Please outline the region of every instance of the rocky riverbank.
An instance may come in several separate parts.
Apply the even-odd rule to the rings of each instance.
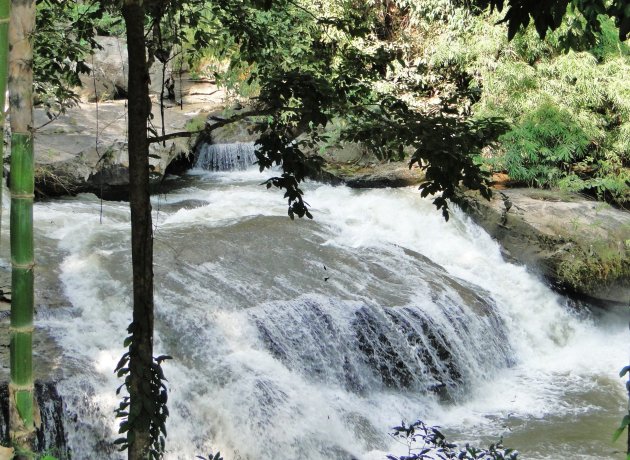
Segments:
[[[583,297],[597,301],[627,305],[630,300],[630,213],[576,194],[554,191],[523,188],[495,191],[492,200],[488,201],[475,192],[462,192],[456,200],[463,210],[501,244],[505,256],[513,261],[527,265],[529,269],[546,278],[556,289],[576,297]]]
[[[472,219],[498,241],[506,258],[514,262],[526,265],[528,269],[546,279],[553,288],[572,297],[598,303],[627,305],[630,301],[630,213],[581,195],[557,190],[542,190],[526,188],[494,190],[493,198],[488,202],[478,192],[462,191],[455,201]],[[334,184],[343,183],[351,187],[364,188],[406,186],[418,184],[424,179],[419,169],[409,169],[405,163],[381,163],[361,150],[359,146],[350,145],[324,154],[327,164],[321,179]]]
[[[126,101],[109,101],[98,104],[92,103],[82,103],[72,108],[51,123],[37,130],[35,137],[35,182],[36,194],[40,197],[50,197],[90,192],[106,199],[118,200],[127,198],[129,180],[128,169]],[[150,145],[150,157],[151,177],[153,184],[159,184],[172,160],[191,154],[193,139],[184,137]],[[185,111],[173,106],[164,111],[164,124],[167,132],[187,130],[195,125],[196,116],[205,118],[202,112],[205,107],[197,104],[186,107]],[[41,125],[45,123],[46,117],[43,109],[35,109],[36,124]],[[153,114],[160,113],[159,106],[154,103]],[[160,129],[161,121],[155,118],[156,129]]]

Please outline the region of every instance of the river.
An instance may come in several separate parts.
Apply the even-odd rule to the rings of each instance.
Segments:
[[[441,426],[453,441],[486,444],[503,435],[505,444],[518,449],[524,459],[622,459],[623,443],[611,444],[611,436],[626,408],[624,385],[617,372],[628,362],[628,312],[577,311],[521,266],[504,262],[496,243],[457,209],[448,223],[415,189],[356,190],[312,183],[304,186],[315,220],[289,220],[281,193],[259,186],[265,176],[256,171],[212,172],[197,170],[175,181],[172,193],[153,197],[155,236],[156,311],[155,353],[174,356],[164,366],[170,392],[166,459],[190,459],[219,450],[226,459],[384,459],[386,453],[406,453],[387,433],[401,421],[421,420]],[[118,422],[113,417],[119,382],[113,373],[131,316],[129,211],[127,203],[101,202],[91,194],[35,204],[36,245],[42,280],[57,287],[61,300],[48,302],[40,283],[37,324],[53,337],[60,347],[59,365],[65,369],[59,388],[65,400],[70,444],[75,459],[122,459],[113,446]]]

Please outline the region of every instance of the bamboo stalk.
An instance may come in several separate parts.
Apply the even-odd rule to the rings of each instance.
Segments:
[[[5,109],[5,97],[7,85],[8,61],[8,36],[9,22],[10,0],[0,0],[0,236],[1,234],[1,225],[2,221],[1,217],[2,207],[3,178],[4,140],[4,128],[6,116]]]
[[[10,15],[9,40],[9,66],[8,83],[10,98],[11,147],[11,200],[10,229],[12,272],[12,292],[10,342],[10,372],[11,376],[9,405],[10,433],[11,440],[19,451],[32,451],[35,437],[34,402],[32,362],[33,312],[34,303],[33,284],[34,251],[33,246],[33,198],[34,194],[33,135],[32,129],[33,121],[32,100],[33,74],[32,69],[33,55],[31,39],[35,26],[35,0],[12,0]]]

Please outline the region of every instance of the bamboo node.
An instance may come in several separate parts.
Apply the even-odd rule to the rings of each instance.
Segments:
[[[27,194],[23,194],[11,193],[11,198],[24,199],[29,199],[29,198],[33,199],[35,195],[34,194],[34,193]]]
[[[34,331],[34,326],[32,325],[30,326],[24,326],[18,327],[10,326],[9,328],[9,332],[12,333],[33,333]]]
[[[34,390],[34,386],[32,383],[29,385],[18,385],[12,382],[9,383],[9,388],[12,392],[21,391],[28,391],[33,392]]]
[[[0,18],[0,24],[8,24],[10,22],[10,18],[6,17],[8,18]]]
[[[35,263],[23,264],[19,264],[12,261],[12,267],[18,269],[33,270],[35,266]]]
[[[23,440],[28,440],[32,437],[33,431],[34,433],[36,429],[34,425],[29,429],[16,430],[12,430],[11,436],[12,440],[16,441]]]

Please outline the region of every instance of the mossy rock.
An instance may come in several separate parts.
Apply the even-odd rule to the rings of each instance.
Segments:
[[[508,259],[527,265],[529,269],[545,277],[555,289],[576,297],[584,297],[607,303],[615,303],[626,305],[630,297],[630,213],[583,197],[579,195],[529,189],[511,189],[495,193],[491,201],[484,200],[478,193],[469,191],[459,194],[456,201],[473,219],[501,244],[504,254]],[[507,211],[505,199],[510,201],[511,207]]]

